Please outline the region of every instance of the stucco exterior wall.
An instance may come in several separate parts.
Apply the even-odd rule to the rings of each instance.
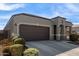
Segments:
[[[13,22],[17,24],[17,26],[14,25],[14,31],[12,31],[16,34],[19,34],[19,25],[22,24],[31,25],[40,26],[49,27],[50,29],[50,39],[52,39],[52,29],[53,29],[51,25],[52,25],[52,22],[49,20],[44,19],[35,17],[33,17],[25,15],[19,15],[15,16],[13,20],[15,21]]]
[[[68,26],[72,26],[73,24],[67,21],[65,21],[65,25]]]
[[[10,30],[10,34],[14,33],[19,35],[19,25],[22,24],[31,25],[40,26],[49,27],[50,29],[50,38],[48,39],[53,40],[54,38],[54,25],[58,26],[57,27],[56,32],[57,30],[56,36],[57,34],[57,39],[60,40],[60,25],[63,25],[64,27],[63,29],[64,33],[63,31],[63,36],[65,36],[65,30],[65,26],[70,26],[71,28],[72,24],[73,23],[71,23],[65,20],[67,19],[60,17],[59,16],[51,19],[44,18],[36,16],[30,16],[26,14],[19,14],[17,15],[13,15],[8,23],[5,27],[4,29],[9,29]]]
[[[21,23],[25,23],[29,24],[27,23],[31,24],[35,24],[41,26],[48,26],[49,28],[51,21],[40,18],[33,17],[24,15],[18,15],[14,17],[14,21],[18,24]]]
[[[14,23],[13,25],[14,21],[12,16],[6,25],[4,29],[4,30],[8,30],[9,31],[9,35],[11,35],[14,30]]]

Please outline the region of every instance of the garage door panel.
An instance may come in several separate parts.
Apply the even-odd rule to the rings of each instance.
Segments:
[[[31,25],[27,25],[21,24],[19,27],[20,31],[19,29],[20,35],[20,36],[24,38],[24,39],[28,41],[33,40],[48,40],[49,38],[49,27],[36,26]]]

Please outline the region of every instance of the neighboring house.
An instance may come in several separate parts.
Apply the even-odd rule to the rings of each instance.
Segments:
[[[79,25],[73,25],[72,27],[72,31],[77,34],[79,35]]]
[[[50,19],[45,18],[38,16],[28,14],[22,13],[14,15],[10,18],[10,19],[8,23],[6,25],[4,29],[5,30],[9,30],[9,34],[11,35],[13,33],[17,34],[24,38],[24,39],[28,41],[29,40],[66,40],[67,38],[68,37],[69,37],[70,32],[71,34],[72,23],[65,20],[67,19],[59,16],[58,16],[54,18]]]

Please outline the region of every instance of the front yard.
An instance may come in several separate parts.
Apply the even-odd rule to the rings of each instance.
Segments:
[[[26,44],[24,44],[30,48],[35,48],[39,50],[39,56],[62,56],[66,55],[70,56],[74,55],[77,56],[78,55],[79,57],[79,50],[78,52],[79,48],[78,49],[79,45],[77,43],[76,45],[69,42],[72,42],[70,41],[52,41],[46,40],[48,41],[34,41],[26,42]],[[11,40],[5,39],[1,41],[0,42],[0,55],[3,55],[2,52],[5,47],[8,46],[12,45]],[[72,54],[72,52],[73,52],[73,53]]]
[[[35,48],[30,48],[26,46],[25,47],[25,43],[24,39],[23,39],[18,36],[16,36],[10,39],[5,39],[0,41],[0,55],[7,56],[38,56],[39,50],[38,50]]]

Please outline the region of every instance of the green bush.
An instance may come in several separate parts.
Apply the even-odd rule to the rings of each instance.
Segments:
[[[18,38],[14,40],[14,44],[20,44],[25,45],[25,43],[23,39],[22,38]]]
[[[14,56],[22,56],[23,50],[23,45],[19,44],[15,44],[11,46],[10,47],[11,55]]]
[[[20,37],[17,35],[12,37],[12,41],[13,41],[18,38]]]
[[[39,51],[35,48],[29,48],[27,49],[23,52],[24,57],[25,56],[38,56]]]
[[[3,56],[11,56],[10,47],[8,46],[4,48],[2,54],[3,52]]]
[[[78,35],[76,34],[71,34],[70,36],[70,40],[73,41],[77,41],[78,39]]]

